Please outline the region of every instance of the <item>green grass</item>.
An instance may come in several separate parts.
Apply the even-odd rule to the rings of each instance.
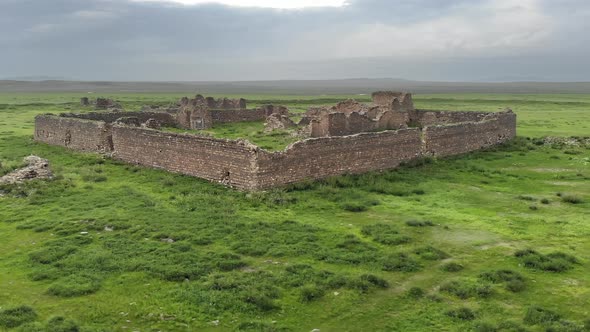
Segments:
[[[589,148],[536,145],[537,140],[521,137],[503,147],[449,159],[433,160],[387,172],[332,178],[259,193],[241,193],[194,178],[129,165],[94,155],[77,153],[32,142],[33,117],[40,113],[80,110],[77,94],[16,95],[0,94],[0,159],[3,173],[20,166],[23,157],[33,153],[49,159],[56,176],[55,180],[0,188],[0,295],[0,329],[27,331],[66,330],[263,331],[428,331],[581,330],[590,313],[590,225],[590,152]],[[590,95],[435,95],[414,97],[420,108],[492,110],[511,105],[519,117],[519,136],[583,136],[588,134]],[[345,97],[248,96],[259,104],[273,100],[301,110],[312,104],[325,104]],[[169,103],[182,94],[113,94],[129,109],[139,109],[143,103]],[[243,124],[253,133],[261,129],[257,125]]]

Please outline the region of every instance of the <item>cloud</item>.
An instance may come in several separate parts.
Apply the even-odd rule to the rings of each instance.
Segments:
[[[271,8],[227,6],[216,2],[185,6],[164,1],[108,0],[0,0],[3,9],[0,13],[0,48],[3,52],[0,68],[0,76],[25,76],[38,75],[61,76],[83,79],[123,79],[132,80],[155,79],[178,80],[317,78],[367,76],[444,79],[448,80],[512,75],[560,79],[583,78],[590,74],[587,57],[590,53],[589,39],[590,5],[586,0],[522,0],[517,2],[509,0],[348,0],[344,6],[285,10]],[[580,69],[572,73],[538,69],[557,65],[560,56],[573,59]],[[534,67],[521,65],[540,60],[545,61]],[[463,70],[454,63],[470,64]]]

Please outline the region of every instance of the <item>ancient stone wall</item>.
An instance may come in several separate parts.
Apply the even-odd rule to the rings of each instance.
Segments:
[[[162,126],[171,127],[176,127],[176,120],[174,114],[162,112],[155,112],[141,111],[139,112],[105,112],[73,113],[64,113],[59,115],[60,117],[75,118],[99,121],[103,121],[109,123],[113,123],[118,119],[124,117],[134,117],[138,118],[140,122],[144,122],[150,119],[156,119]]]
[[[311,137],[345,136],[364,132],[390,130],[406,128],[409,121],[409,117],[408,112],[395,111],[389,110],[378,110],[378,113],[367,112],[363,113],[353,112],[347,114],[343,112],[323,113],[316,119],[311,120]]]
[[[385,91],[380,91],[372,94],[372,99],[374,104],[382,106],[391,107],[395,110],[404,111],[409,111],[414,109],[414,106],[412,96],[410,93],[399,92]]]
[[[271,153],[244,141],[220,139],[195,135],[171,133],[136,126],[139,121],[134,121],[134,126],[109,122],[120,118],[128,112],[119,112],[116,116],[108,113],[88,113],[77,119],[72,115],[38,115],[35,120],[35,140],[80,151],[110,153],[116,158],[128,162],[190,175],[248,190],[263,189],[308,179],[316,179],[348,173],[360,173],[394,168],[402,162],[425,156],[446,156],[460,154],[491,146],[508,140],[516,136],[516,116],[513,112],[487,113],[432,114],[419,111],[419,120],[426,124],[429,116],[435,116],[442,121],[443,125],[427,125],[422,128],[408,128],[378,132],[365,132],[353,135],[311,138],[293,144],[281,152]],[[366,125],[367,116],[353,112],[348,117],[343,113],[330,113],[334,118],[325,129],[331,133],[344,133],[352,123],[359,128]],[[391,111],[393,116],[403,116],[404,112]],[[130,112],[134,115],[141,114],[148,116],[149,112]],[[444,121],[460,121],[445,125]],[[390,120],[380,118],[385,122]]]
[[[516,115],[511,112],[505,112],[501,113],[497,113],[489,119],[479,122],[468,122],[456,124],[431,126],[424,128],[424,138],[425,144],[424,153],[428,155],[443,156],[455,155],[477,150],[504,142],[513,138],[516,136]]]
[[[348,173],[361,173],[369,171],[391,169],[406,161],[419,157],[421,150],[421,134],[419,129],[404,129],[396,131],[389,131],[377,133],[363,133],[351,136],[337,137],[314,138],[295,143],[283,152],[270,153],[265,151],[260,151],[258,159],[258,188],[261,189],[308,179],[316,179]]]
[[[109,152],[113,150],[113,145],[111,139],[111,128],[110,124],[100,121],[94,121],[49,115],[38,115],[35,119],[35,131],[34,136],[35,140],[49,144],[66,147],[77,151],[90,152]]]
[[[187,134],[177,134],[148,129],[114,125],[113,130],[113,143],[115,147],[114,157],[124,161],[145,166],[164,169],[170,171],[194,176],[244,189],[255,189],[255,160],[257,148],[241,141],[218,139]]]
[[[237,122],[260,121],[265,120],[266,116],[264,109],[246,110],[248,109],[241,109],[237,110],[210,110],[211,116],[214,123],[232,123]]]
[[[487,116],[494,113],[487,112],[465,111],[447,111],[425,110],[415,110],[410,112],[410,122],[414,125],[420,127],[424,127],[433,125],[448,124],[467,122],[473,122],[482,121]]]

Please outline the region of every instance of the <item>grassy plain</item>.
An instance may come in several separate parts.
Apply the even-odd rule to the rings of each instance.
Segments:
[[[590,329],[590,148],[542,144],[542,136],[590,136],[590,95],[487,95],[475,94],[421,95],[414,98],[419,109],[496,110],[510,106],[517,113],[519,138],[507,146],[450,159],[432,160],[383,173],[340,177],[259,193],[240,193],[198,179],[128,165],[93,155],[81,154],[32,142],[33,118],[38,113],[76,111],[80,94],[0,94],[0,176],[19,166],[23,157],[32,153],[49,159],[57,176],[53,181],[3,187],[0,207],[0,329],[28,331],[250,331],[514,331],[584,331]],[[317,104],[330,104],[350,96],[267,96],[247,96],[255,105],[273,101],[298,109]],[[132,110],[146,104],[171,102],[186,94],[111,94]]]

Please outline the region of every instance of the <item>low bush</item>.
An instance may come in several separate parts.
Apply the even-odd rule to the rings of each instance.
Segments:
[[[404,253],[395,253],[397,254],[392,254],[384,258],[382,262],[382,269],[385,271],[411,272],[417,271],[421,269],[421,265],[415,260],[408,255]]]
[[[431,260],[440,260],[445,259],[450,257],[451,256],[444,252],[443,251],[431,246],[427,246],[425,247],[419,248],[414,251],[414,253],[421,257],[422,259]]]
[[[572,195],[565,195],[561,197],[561,198],[563,202],[571,204],[579,204],[583,203],[583,201],[580,197]]]
[[[537,306],[532,306],[527,309],[523,320],[526,324],[530,325],[545,324],[558,321],[561,319],[561,315],[550,310]]]
[[[524,266],[528,268],[552,272],[563,272],[573,268],[573,265],[578,263],[578,261],[574,256],[560,252],[556,252],[545,255],[539,253],[532,249],[518,250],[515,254],[515,256],[522,260]]]
[[[434,226],[434,223],[431,221],[424,221],[412,220],[408,220],[407,222],[406,220],[406,225],[412,227],[419,227]]]
[[[472,282],[467,280],[453,280],[455,281],[450,281],[440,286],[440,291],[448,293],[462,299],[465,299],[473,297],[482,298],[490,298],[493,294],[493,290],[491,286],[487,284],[477,283]]]
[[[454,262],[450,262],[445,264],[444,263],[441,267],[441,270],[447,272],[456,272],[460,271],[464,269],[464,266],[458,263]]]
[[[450,317],[461,320],[468,321],[474,320],[476,317],[475,313],[470,309],[465,307],[460,308],[446,311],[445,314]]]
[[[550,202],[547,198],[543,198],[541,201],[541,203],[546,205],[550,204]]]
[[[86,275],[72,275],[60,279],[55,282],[48,288],[47,293],[51,295],[62,297],[72,297],[85,295],[94,293],[100,289],[101,285],[100,280],[92,276]]]
[[[37,319],[37,315],[33,308],[24,305],[16,307],[5,309],[0,311],[0,327],[7,328],[14,328],[27,323],[35,321]]]
[[[406,296],[410,298],[416,299],[424,297],[425,293],[423,289],[419,287],[412,287],[406,292]]]
[[[315,286],[305,286],[301,288],[300,293],[299,300],[302,302],[311,302],[319,299],[324,296],[325,292],[322,288]]]
[[[491,323],[487,322],[479,322],[475,324],[474,329],[475,332],[496,332],[500,330],[498,327]]]
[[[378,223],[380,224],[367,225],[362,227],[361,232],[363,235],[370,236],[374,239],[373,240],[379,243],[387,245],[397,245],[407,243],[411,241],[411,238],[407,236],[399,234],[399,233],[392,225],[388,224]]]
[[[80,330],[79,326],[75,321],[61,317],[53,317],[47,322],[46,327],[46,332],[79,332]]]

